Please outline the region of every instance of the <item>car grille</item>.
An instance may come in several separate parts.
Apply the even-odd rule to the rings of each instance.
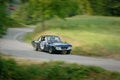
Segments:
[[[69,47],[61,47],[61,49],[65,50]]]

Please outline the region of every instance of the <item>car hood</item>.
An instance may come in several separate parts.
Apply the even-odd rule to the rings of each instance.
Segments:
[[[72,47],[72,45],[67,43],[61,42],[55,42],[57,43],[52,43],[52,45],[58,47],[63,46],[70,47],[68,46]]]

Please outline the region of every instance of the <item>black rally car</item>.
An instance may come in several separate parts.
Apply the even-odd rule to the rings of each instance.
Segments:
[[[60,38],[60,37],[53,35],[43,35],[45,36],[41,36],[40,39],[39,37],[37,41],[32,41],[32,44],[36,51],[40,50],[41,51],[46,51],[52,54],[53,53],[59,53],[66,54],[70,54],[72,47],[72,45],[65,42],[62,42]]]

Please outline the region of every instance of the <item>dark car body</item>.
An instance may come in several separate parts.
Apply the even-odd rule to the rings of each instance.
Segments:
[[[60,37],[59,36],[51,35],[43,35],[45,36],[41,36],[37,41],[32,41],[32,44],[36,51],[40,50],[41,51],[46,51],[50,53],[59,53],[70,54],[72,47],[72,45],[61,41]]]

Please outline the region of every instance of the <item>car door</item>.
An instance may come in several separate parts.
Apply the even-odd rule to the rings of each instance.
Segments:
[[[51,36],[47,36],[45,39],[46,41],[45,45],[46,49],[46,51],[49,51],[50,45],[51,44],[50,40]]]
[[[40,50],[43,50],[41,51],[45,50],[45,37],[43,37],[45,36],[41,37],[40,46]]]

